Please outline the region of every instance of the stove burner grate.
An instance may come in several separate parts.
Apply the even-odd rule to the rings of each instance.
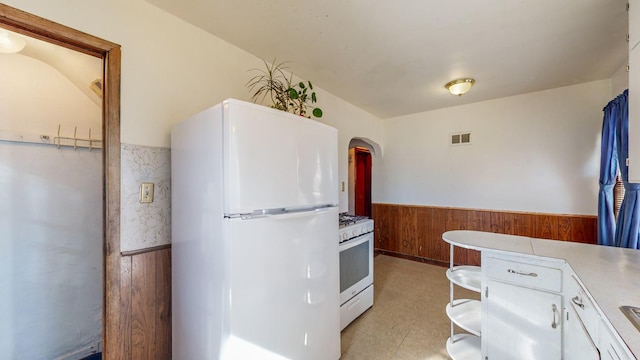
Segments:
[[[366,216],[363,216],[347,214],[348,213],[342,213],[340,214],[339,215],[339,226],[342,227],[356,223],[363,220],[370,219]]]

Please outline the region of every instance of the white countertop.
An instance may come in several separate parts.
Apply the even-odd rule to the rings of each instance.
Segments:
[[[622,312],[619,307],[626,305],[633,306],[640,306],[640,250],[636,250],[579,243],[475,231],[460,230],[445,232],[442,236],[446,242],[459,247],[483,251],[504,252],[561,259],[565,260],[569,264],[610,322],[635,356],[640,360],[640,332]]]

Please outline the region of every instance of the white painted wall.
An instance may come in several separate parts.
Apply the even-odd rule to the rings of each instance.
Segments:
[[[102,123],[101,106],[94,103],[65,77],[50,66],[36,59],[19,54],[0,54],[0,120],[0,136],[29,135],[48,135],[53,139],[57,134],[59,124],[61,128],[61,136],[72,137],[77,126],[77,137],[87,138],[91,128],[93,138],[101,139]],[[55,93],[48,92],[49,88]]]
[[[443,109],[384,120],[385,151],[378,180],[381,184],[373,195],[373,202],[556,213],[596,214],[602,109],[611,98],[610,80],[603,80],[578,85]],[[472,145],[452,146],[448,145],[449,133],[472,131]]]
[[[627,70],[627,64],[625,63],[612,75],[611,80],[611,89],[612,89],[610,97],[612,101],[616,96],[620,94],[626,89],[628,89],[629,85],[629,73]]]
[[[227,98],[235,98],[248,101],[251,95],[245,85],[252,75],[248,70],[263,67],[262,60],[141,0],[117,0],[113,1],[85,0],[8,0],[6,4],[62,24],[122,45],[122,76],[121,139],[123,143],[151,146],[169,147],[169,133],[172,125]],[[320,120],[339,129],[340,178],[347,182],[347,149],[349,141],[353,136],[367,137],[383,145],[382,120],[322,90],[322,79],[307,79],[312,81],[318,93],[318,105],[324,110],[324,117]],[[347,211],[347,192],[341,194],[341,211]],[[290,68],[295,74],[295,64],[291,64]]]
[[[247,71],[252,68],[262,68],[264,63],[260,59],[142,0],[117,1],[81,0],[56,0],[43,2],[38,0],[9,0],[6,4],[122,45],[122,142],[126,143],[153,146],[169,146],[169,130],[171,125],[229,97],[248,101],[251,95],[245,85],[252,75]],[[339,121],[353,121],[349,117],[356,115],[358,120],[375,121],[375,117],[338,99],[326,99],[334,96],[319,91],[319,104],[328,116],[334,115],[346,118]],[[320,87],[322,79],[309,79]],[[295,74],[295,63],[290,68]]]
[[[348,103],[341,99],[321,90],[318,90],[318,97],[322,102],[322,107],[325,112],[321,121],[338,129],[339,163],[339,174],[340,182],[344,182],[345,190],[340,192],[340,212],[347,212],[349,209],[348,179],[348,149],[351,139],[358,137],[368,139],[382,147],[384,146],[383,127],[382,121],[362,110]],[[374,178],[378,171],[379,164],[382,154],[382,150],[381,152],[372,155],[372,171]],[[379,184],[372,178],[372,193],[376,192]]]
[[[51,359],[85,347],[101,340],[102,299],[102,151],[76,150],[51,146],[0,141],[0,248],[0,359]],[[57,123],[75,125],[84,128],[101,121],[101,109],[56,71],[41,62],[18,55],[8,56],[0,56],[0,129],[5,134],[51,134],[52,128],[57,131]]]

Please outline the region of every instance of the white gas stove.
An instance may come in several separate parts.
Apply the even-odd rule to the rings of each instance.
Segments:
[[[373,224],[374,224],[373,220],[365,216],[361,216],[351,215],[344,213],[339,214],[339,243],[341,243],[357,237],[366,233],[373,232],[374,229]]]
[[[363,216],[347,215],[349,214],[340,214],[339,237],[340,279],[340,306],[341,329],[343,329],[359,316],[373,305],[373,258],[374,238],[373,234],[374,226],[373,220]]]

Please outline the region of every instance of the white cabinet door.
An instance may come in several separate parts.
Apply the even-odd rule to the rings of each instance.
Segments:
[[[486,283],[485,293],[483,300],[482,331],[483,359],[489,360],[514,359],[524,360],[529,359],[561,359],[562,341],[561,325],[562,307],[562,299],[561,295],[504,283],[489,279]]]
[[[578,314],[573,304],[569,303],[566,309],[566,321],[563,330],[565,335],[564,340],[564,360],[596,360],[600,359],[600,354],[595,342],[588,333],[584,324]]]
[[[629,360],[635,358],[630,354],[623,347],[615,338],[608,326],[605,322],[604,319],[600,319],[598,331],[598,343],[601,353],[602,359],[609,360]]]

